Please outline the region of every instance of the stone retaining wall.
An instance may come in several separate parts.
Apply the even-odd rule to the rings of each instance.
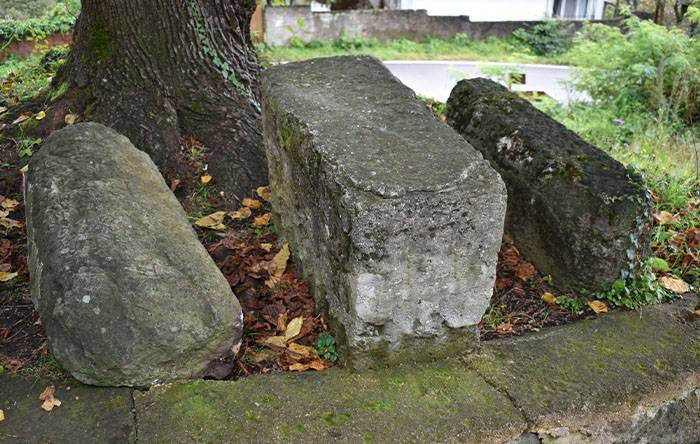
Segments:
[[[334,41],[344,35],[350,38],[375,38],[382,41],[402,39],[421,41],[429,37],[441,39],[449,39],[460,33],[472,38],[484,38],[488,37],[509,38],[514,30],[522,28],[528,29],[542,22],[538,21],[471,22],[467,16],[429,16],[425,10],[354,10],[335,12],[312,13],[307,5],[298,7],[265,7],[265,42],[271,45],[286,45],[296,36],[304,42],[317,41],[325,42]],[[583,25],[583,21],[570,21],[569,26],[571,33],[578,31]],[[604,21],[609,24],[614,22]]]

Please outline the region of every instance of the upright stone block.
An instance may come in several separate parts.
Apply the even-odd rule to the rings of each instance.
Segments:
[[[648,233],[651,208],[650,194],[637,174],[629,174],[623,165],[502,86],[487,79],[462,80],[452,91],[447,108],[448,123],[487,158],[503,178],[508,188],[508,207],[506,229],[524,255],[535,263],[541,271],[552,276],[556,285],[562,289],[595,291],[603,289],[624,274],[630,272],[648,252]]]
[[[360,369],[463,352],[474,344],[475,328],[490,301],[505,212],[506,192],[502,180],[477,151],[448,126],[435,120],[427,108],[376,59],[365,57],[338,57],[278,66],[267,70],[263,79],[263,107],[265,139],[277,228],[290,242],[319,304],[327,310],[340,336],[343,354],[355,368]]]
[[[32,297],[47,333],[52,353],[74,377],[87,384],[115,386],[147,386],[155,383],[196,376],[206,370],[210,363],[239,346],[242,333],[242,315],[240,306],[224,277],[197,238],[182,208],[147,154],[136,149],[127,138],[100,124],[82,123],[52,133],[30,163],[26,193],[29,262]]]

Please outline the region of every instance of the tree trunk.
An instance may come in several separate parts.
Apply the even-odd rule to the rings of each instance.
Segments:
[[[258,79],[260,71],[250,37],[249,25],[256,1],[250,0],[83,0],[81,14],[76,24],[74,42],[67,63],[57,77],[57,83],[69,87],[85,106],[84,119],[103,123],[126,135],[139,148],[148,153],[165,174],[183,175],[187,169],[181,141],[183,137],[192,137],[204,144],[206,160],[215,182],[225,193],[229,201],[268,181],[262,142]]]

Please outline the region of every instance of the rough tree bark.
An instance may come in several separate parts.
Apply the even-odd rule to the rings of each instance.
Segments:
[[[68,88],[84,107],[84,119],[102,123],[129,137],[134,145],[148,153],[165,174],[183,174],[184,167],[181,137],[191,136],[204,144],[211,174],[230,200],[267,181],[267,174],[262,143],[258,79],[260,71],[250,37],[249,25],[256,1],[251,0],[83,0],[81,13],[74,32],[74,42],[67,63],[57,77],[57,83]]]

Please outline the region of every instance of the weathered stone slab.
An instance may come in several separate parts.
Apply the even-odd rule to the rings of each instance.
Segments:
[[[520,413],[509,402],[507,398],[459,363],[444,361],[439,363],[418,367],[402,367],[358,373],[341,370],[314,373],[255,376],[234,382],[199,381],[156,387],[135,396],[140,442],[158,443],[225,442],[256,443],[446,443],[503,442],[525,429],[526,425]]]
[[[465,351],[486,308],[492,294],[497,254],[501,239],[506,197],[503,182],[482,156],[449,127],[436,121],[410,90],[393,77],[378,60],[368,57],[339,57],[278,66],[267,70],[263,80],[265,140],[278,230],[288,238],[319,303],[327,308],[346,344],[345,354],[355,368],[405,361],[423,360]]]
[[[419,443],[537,443],[541,442],[604,444],[615,443],[700,443],[700,322],[690,314],[698,299],[690,303],[650,307],[641,312],[620,312],[518,338],[483,343],[480,354],[470,356],[468,360],[451,360],[356,373],[341,368],[319,373],[262,375],[231,382],[197,381],[160,386],[135,396],[140,442],[161,443],[217,442],[314,443],[344,442]]]
[[[651,209],[649,194],[638,175],[630,175],[623,165],[613,159],[499,84],[485,79],[462,80],[452,92],[447,107],[448,122],[490,161],[508,186],[508,208],[506,220],[506,232],[513,236],[519,249],[545,273],[552,276],[556,285],[569,290],[601,290],[634,267],[648,253],[648,232]]]
[[[227,282],[198,240],[181,207],[149,157],[116,132],[98,124],[78,124],[52,134],[31,162],[26,193],[29,259],[32,296],[48,335],[52,352],[62,365],[78,379],[88,384],[138,386],[195,375],[205,369],[209,363],[240,343],[242,328],[241,309]]]
[[[0,376],[0,409],[4,411],[5,420],[0,422],[0,443],[35,443],[39,444],[60,443],[82,444],[95,443],[134,443],[136,436],[131,389],[121,388],[99,388],[86,386],[74,380],[53,381],[42,379],[32,379],[4,374]],[[48,412],[42,410],[39,396],[49,384],[56,386],[55,398],[61,401],[61,405]]]

